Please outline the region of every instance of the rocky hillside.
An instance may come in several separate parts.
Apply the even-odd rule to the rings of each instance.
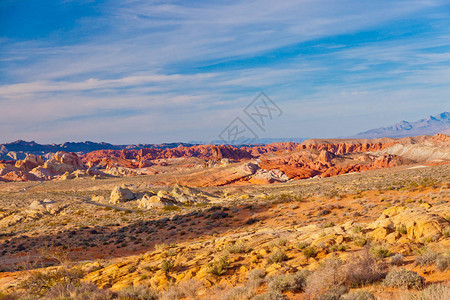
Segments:
[[[60,144],[40,144],[33,141],[29,142],[21,140],[9,143],[0,144],[0,159],[7,160],[13,159],[15,160],[24,159],[28,154],[41,155],[45,157],[50,157],[55,153],[60,151],[73,152],[80,154],[86,153],[98,150],[107,150],[138,149],[144,149],[148,148],[157,149],[166,149],[175,148],[179,146],[193,146],[193,144],[183,143],[146,144],[115,145],[109,143],[99,142],[101,143],[87,141],[83,142],[68,142]]]
[[[0,298],[5,299],[205,299],[233,300],[292,299],[425,299],[447,300],[449,295],[450,267],[450,214],[449,165],[436,165],[421,168],[383,169],[328,178],[316,178],[283,184],[224,187],[192,188],[176,184],[170,187],[156,185],[157,175],[94,179],[78,178],[68,181],[48,181],[39,186],[25,182],[10,182],[0,184]],[[57,158],[68,164],[69,157]]]
[[[143,149],[99,150],[80,155],[70,152],[60,151],[53,155],[42,156],[31,154],[20,160],[0,160],[0,181],[37,181],[81,177],[104,178],[156,174],[158,184],[167,185],[179,183],[191,186],[216,186],[234,184],[262,184],[287,181],[293,179],[303,179],[317,176],[326,177],[349,173],[421,163],[445,163],[450,161],[450,136],[439,134],[434,136],[425,136],[397,139],[388,138],[374,139],[352,139],[308,140],[300,144],[292,143],[277,143],[266,145],[237,147],[226,145],[211,145],[181,146],[174,148],[147,148]]]

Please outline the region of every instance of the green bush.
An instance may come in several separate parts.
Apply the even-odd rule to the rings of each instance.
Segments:
[[[397,232],[398,232],[403,235],[407,234],[407,229],[406,225],[402,224],[400,224],[397,228]]]
[[[361,247],[365,246],[367,243],[367,238],[363,236],[357,236],[353,238],[353,241],[356,246]]]
[[[345,252],[347,249],[348,248],[347,245],[343,244],[336,244],[334,245],[333,245],[329,248],[331,252]]]
[[[169,206],[164,206],[163,209],[165,211],[177,211],[181,209],[179,206],[173,205],[167,205]]]
[[[390,256],[390,251],[386,248],[383,246],[375,246],[370,249],[371,254],[376,258],[379,259],[383,259]]]
[[[277,248],[279,249],[274,250],[270,255],[268,259],[268,262],[271,263],[279,263],[283,261],[286,261],[288,258],[284,250]]]
[[[447,238],[450,237],[450,226],[446,226],[443,230],[442,232],[443,236]]]
[[[240,241],[237,242],[232,244],[228,244],[225,248],[225,251],[229,253],[235,253],[233,254],[240,253],[244,253],[248,251],[248,248],[244,242]]]
[[[218,276],[223,275],[226,271],[229,265],[228,258],[227,256],[223,256],[219,258],[219,259],[209,263],[207,266],[207,272],[214,275]]]
[[[304,242],[301,242],[297,244],[296,247],[300,250],[302,250],[309,246],[309,244]]]
[[[315,257],[317,255],[318,251],[316,247],[314,246],[308,246],[302,250],[303,255],[307,258]]]
[[[161,264],[161,268],[163,271],[167,273],[173,270],[175,264],[173,260],[169,259],[164,259]]]

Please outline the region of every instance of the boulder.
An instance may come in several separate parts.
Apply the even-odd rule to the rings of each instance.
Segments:
[[[77,176],[76,175],[68,172],[66,172],[58,178],[60,179],[58,180],[64,180],[73,179]]]
[[[256,184],[267,184],[277,182],[285,182],[289,180],[289,177],[281,171],[277,169],[270,170],[260,169],[250,178],[249,182]]]
[[[205,193],[197,189],[177,184],[175,184],[170,194],[177,202],[184,203],[205,203],[209,202],[211,198],[216,198],[215,196]]]
[[[157,196],[161,198],[165,198],[175,202],[176,201],[174,197],[172,196],[171,195],[168,191],[164,190],[161,190],[157,192]]]
[[[144,209],[160,209],[166,207],[164,206],[176,205],[176,202],[173,201],[169,199],[160,197],[158,196],[151,196],[147,194],[145,194],[139,201],[139,208]]]
[[[55,214],[62,210],[63,208],[64,207],[58,204],[54,201],[49,199],[46,199],[42,201],[37,200],[33,201],[26,212],[28,217],[33,217],[31,218],[39,217],[44,214]]]
[[[135,196],[132,191],[124,186],[116,186],[112,191],[110,196],[110,200],[109,203],[114,204],[115,204],[128,201],[135,199]]]

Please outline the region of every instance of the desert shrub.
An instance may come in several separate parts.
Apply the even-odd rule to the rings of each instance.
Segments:
[[[303,255],[307,258],[315,257],[316,256],[318,251],[316,247],[314,246],[309,246],[305,248],[302,251]]]
[[[345,275],[340,268],[341,268],[343,264],[341,260],[333,258],[324,260],[320,265],[318,269],[308,276],[306,280],[306,293],[310,295],[319,295],[323,294],[327,291],[336,286],[342,285],[345,281]]]
[[[407,228],[405,224],[400,224],[397,228],[397,232],[404,235],[405,234],[407,234]]]
[[[165,211],[177,211],[182,209],[178,206],[174,205],[167,205],[169,206],[164,206],[163,209]]]
[[[443,230],[442,232],[443,236],[447,238],[450,237],[450,226],[446,226]]]
[[[389,272],[386,277],[383,283],[389,287],[413,289],[419,289],[423,288],[425,282],[424,278],[419,275],[415,272],[401,268],[399,269],[394,269]]]
[[[353,238],[353,241],[356,246],[361,247],[362,247],[367,244],[367,238],[363,236],[357,236]]]
[[[241,285],[234,287],[227,291],[223,298],[225,300],[245,300],[250,299],[255,295],[255,291],[254,287],[250,287],[246,285]]]
[[[378,281],[384,278],[385,274],[382,269],[382,267],[367,251],[359,255],[351,257],[342,267],[342,272],[345,277],[345,284],[354,287],[360,286]]]
[[[398,266],[402,264],[404,259],[404,256],[402,254],[398,253],[394,255],[391,258],[390,264],[391,263],[393,265]]]
[[[265,275],[265,271],[260,269],[254,269],[250,271],[247,277],[250,285],[255,286],[260,286],[264,281]]]
[[[357,234],[362,232],[363,227],[359,225],[357,225],[351,228],[352,233]]]
[[[278,248],[272,252],[268,258],[268,262],[271,263],[278,263],[284,261],[286,261],[288,258],[284,250]]]
[[[314,299],[319,300],[339,300],[343,294],[347,293],[349,289],[346,286],[342,285],[337,285],[331,287],[323,293],[314,298]]]
[[[21,295],[15,294],[5,294],[0,291],[0,300],[17,300],[21,299]],[[22,298],[23,300],[23,297]]]
[[[173,249],[169,249],[162,254],[166,257],[172,257],[177,255],[176,251]]]
[[[182,281],[177,285],[173,285],[171,286],[162,294],[161,299],[166,300],[176,300],[184,298],[192,299],[196,299],[197,297],[197,291],[201,288],[202,284],[198,281],[194,279],[190,279],[188,280]]]
[[[113,298],[113,293],[108,290],[99,289],[95,284],[82,282],[77,285],[65,285],[57,284],[51,287],[46,294],[44,298],[55,299],[66,299],[89,300],[107,300]]]
[[[347,245],[343,244],[334,244],[336,245],[332,245],[329,249],[333,252],[337,252],[339,251],[341,252],[345,252],[347,249],[348,248]]]
[[[389,256],[390,255],[390,251],[384,246],[380,245],[376,246],[375,246],[371,248],[370,247],[370,251],[373,256],[378,259],[383,259]]]
[[[450,256],[448,255],[441,255],[437,257],[435,263],[437,271],[438,270],[442,272],[443,272],[450,268]]]
[[[310,274],[310,272],[306,270],[302,270],[294,274],[286,274],[275,276],[271,278],[268,285],[270,290],[275,290],[281,292],[291,291],[292,292],[301,292],[305,290],[306,284],[306,279]]]
[[[159,299],[166,300],[176,300],[181,299],[184,297],[182,291],[176,286],[170,286],[164,291]]]
[[[320,211],[317,215],[318,217],[330,214],[332,212],[326,209],[324,209]]]
[[[443,284],[433,284],[416,294],[411,294],[407,295],[406,299],[411,300],[445,300],[450,299],[450,286]]]
[[[207,272],[214,275],[218,276],[223,275],[226,271],[229,265],[228,258],[227,256],[223,256],[218,259],[212,262],[210,262],[207,266]]]
[[[275,241],[271,242],[270,247],[273,248],[282,247],[286,246],[288,241],[286,241],[288,240],[284,238],[281,238],[277,239]]]
[[[360,290],[356,290],[341,296],[340,300],[374,300],[376,299],[374,295],[371,293],[366,291]]]
[[[154,245],[154,249],[157,251],[163,250],[168,248],[170,247],[166,244],[164,243],[160,243],[162,244],[156,244]]]
[[[85,275],[82,271],[76,268],[71,269],[64,267],[62,267],[57,269],[49,271],[33,271],[28,278],[21,282],[21,287],[29,294],[42,296],[46,294],[53,286],[58,285],[60,289],[68,288],[68,290],[79,285],[81,278]]]
[[[256,296],[251,299],[253,300],[287,300],[288,298],[280,292],[279,291],[271,290],[262,294],[256,295]]]
[[[329,228],[334,226],[335,225],[334,222],[330,221],[331,222],[328,222],[324,224],[323,223],[323,228]]]
[[[244,242],[240,241],[237,242],[232,244],[227,245],[225,249],[226,252],[231,253],[244,253],[248,251],[248,248]]]
[[[296,247],[300,250],[302,250],[309,246],[309,244],[305,242],[301,242],[297,244]]]
[[[424,248],[420,250],[420,253],[422,253],[418,255],[415,260],[415,264],[419,266],[428,266],[433,264],[439,256],[439,253],[436,252],[428,248]]]
[[[173,260],[169,259],[164,259],[161,264],[161,269],[165,272],[167,273],[173,270],[175,264]]]
[[[144,286],[135,286],[137,287],[132,286],[124,289],[117,292],[117,299],[124,300],[155,300],[159,299],[160,296],[158,292],[152,289],[148,288]]]

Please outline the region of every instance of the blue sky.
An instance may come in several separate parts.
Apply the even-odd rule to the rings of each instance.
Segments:
[[[2,0],[0,7],[0,143],[21,139],[46,143],[90,140],[117,143],[151,143],[217,139],[218,134],[237,116],[244,118],[243,109],[263,90],[285,113],[268,124],[265,132],[254,129],[259,137],[333,137],[351,135],[361,131],[406,120],[412,121],[450,110],[450,3],[438,0],[378,1],[351,0],[251,1],[38,1]]]

